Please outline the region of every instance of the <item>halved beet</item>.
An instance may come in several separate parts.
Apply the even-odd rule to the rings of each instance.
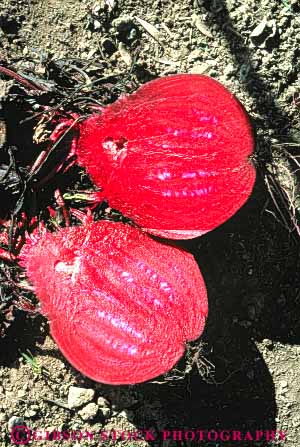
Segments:
[[[242,105],[228,90],[215,80],[205,76],[188,74],[180,74],[159,79],[146,83],[133,94],[122,97],[113,104],[106,107],[101,114],[92,115],[81,123],[77,153],[79,163],[85,167],[96,185],[102,189],[102,197],[108,200],[110,206],[120,211],[149,232],[159,236],[180,239],[193,238],[214,229],[232,216],[246,202],[252,191],[256,175],[254,167],[249,158],[254,149],[254,139],[249,119]]]
[[[198,338],[203,331],[208,310],[206,288],[201,274],[194,258],[183,250],[156,242],[137,229],[123,224],[106,221],[100,221],[82,226],[66,228],[54,233],[44,232],[38,236],[36,232],[22,249],[21,261],[41,303],[42,312],[48,317],[52,334],[62,352],[72,365],[88,377],[100,382],[112,384],[131,384],[145,381],[168,371],[183,354],[186,341]]]

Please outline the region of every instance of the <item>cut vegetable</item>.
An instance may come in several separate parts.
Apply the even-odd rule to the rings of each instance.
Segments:
[[[52,335],[63,353],[73,366],[87,376],[97,381],[112,384],[131,384],[145,381],[169,371],[183,354],[186,341],[198,338],[203,331],[208,310],[206,288],[201,274],[194,258],[183,250],[156,242],[135,228],[119,223],[101,221],[80,226],[62,229],[56,233],[45,232],[40,235],[35,233],[23,248],[21,254],[21,261],[40,301],[42,311],[49,320]]]
[[[77,151],[79,163],[85,167],[96,185],[102,189],[102,197],[108,200],[110,206],[120,211],[146,230],[156,235],[178,239],[187,239],[195,237],[214,229],[235,214],[250,196],[256,177],[254,166],[249,158],[254,148],[254,139],[249,119],[243,107],[233,95],[218,82],[206,76],[187,74],[182,74],[158,79],[147,83],[131,95],[122,97],[113,104],[105,108],[101,114],[92,115],[80,124],[80,135]]]

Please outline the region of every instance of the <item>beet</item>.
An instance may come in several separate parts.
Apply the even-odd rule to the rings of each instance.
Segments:
[[[118,101],[106,107],[101,114],[94,114],[80,124],[80,134],[77,151],[79,163],[86,168],[95,184],[102,189],[102,197],[108,200],[110,206],[120,211],[149,232],[159,236],[177,239],[187,239],[195,237],[214,229],[235,214],[250,196],[256,177],[254,166],[249,158],[254,149],[254,139],[249,119],[243,107],[235,97],[217,81],[203,75],[181,74],[148,82],[131,95],[121,97]]]
[[[21,265],[26,268],[27,276],[32,283],[41,304],[41,311],[48,318],[52,335],[62,352],[73,366],[87,376],[97,381],[110,384],[131,384],[145,381],[168,371],[182,356],[186,341],[198,338],[203,331],[208,310],[206,288],[201,274],[193,256],[180,249],[157,242],[135,228],[119,222],[100,221],[77,227],[64,228],[55,233],[44,231],[39,235],[36,230],[21,251]]]

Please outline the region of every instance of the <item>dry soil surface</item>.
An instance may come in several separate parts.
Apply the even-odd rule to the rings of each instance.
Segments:
[[[41,78],[50,79],[46,67],[53,60],[69,75],[85,76],[77,70],[88,65],[93,67],[93,76],[110,80],[112,94],[106,98],[109,103],[123,91],[131,91],[146,81],[162,75],[185,72],[206,74],[219,80],[238,96],[251,116],[257,135],[258,179],[251,199],[230,221],[211,233],[184,244],[196,257],[207,284],[210,301],[210,313],[207,327],[201,341],[190,348],[186,357],[169,376],[141,385],[112,387],[90,381],[74,370],[63,357],[49,335],[47,323],[41,316],[14,309],[6,316],[9,326],[1,339],[0,394],[0,440],[2,446],[11,445],[10,430],[17,425],[24,425],[33,430],[87,430],[95,434],[94,440],[69,441],[63,440],[43,441],[33,440],[32,445],[135,445],[193,445],[196,441],[154,440],[99,439],[99,430],[133,431],[146,429],[158,433],[168,430],[237,430],[254,433],[258,430],[283,430],[286,434],[286,441],[203,441],[198,445],[213,446],[233,445],[250,446],[282,445],[293,447],[300,445],[300,267],[299,253],[297,163],[300,138],[299,106],[300,88],[299,74],[300,8],[298,0],[178,0],[127,0],[2,0],[0,7],[0,57],[11,69],[26,74],[32,73]],[[67,408],[71,385],[93,390],[79,408]],[[11,289],[3,285],[8,266],[3,262],[0,304],[8,300]],[[283,192],[276,187],[276,178]],[[18,293],[26,298],[26,291]]]

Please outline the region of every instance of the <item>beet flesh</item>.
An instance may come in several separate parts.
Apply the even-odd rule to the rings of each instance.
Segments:
[[[206,288],[201,274],[193,256],[180,249],[156,242],[137,229],[123,224],[106,221],[100,221],[83,226],[66,228],[54,233],[34,234],[22,250],[21,261],[40,301],[42,313],[48,318],[52,335],[62,352],[72,365],[85,375],[99,382],[111,384],[131,384],[145,381],[169,371],[183,354],[186,341],[198,338],[203,331],[208,310]]]
[[[103,198],[107,199],[110,206],[120,211],[149,232],[159,236],[177,239],[187,239],[195,237],[214,229],[235,214],[248,199],[252,191],[256,176],[255,169],[249,158],[254,149],[254,139],[249,119],[242,105],[227,89],[214,79],[202,75],[180,74],[148,82],[131,95],[124,96],[104,109],[102,114],[92,115],[81,123],[77,153],[79,163],[86,168],[95,184],[103,190]]]

